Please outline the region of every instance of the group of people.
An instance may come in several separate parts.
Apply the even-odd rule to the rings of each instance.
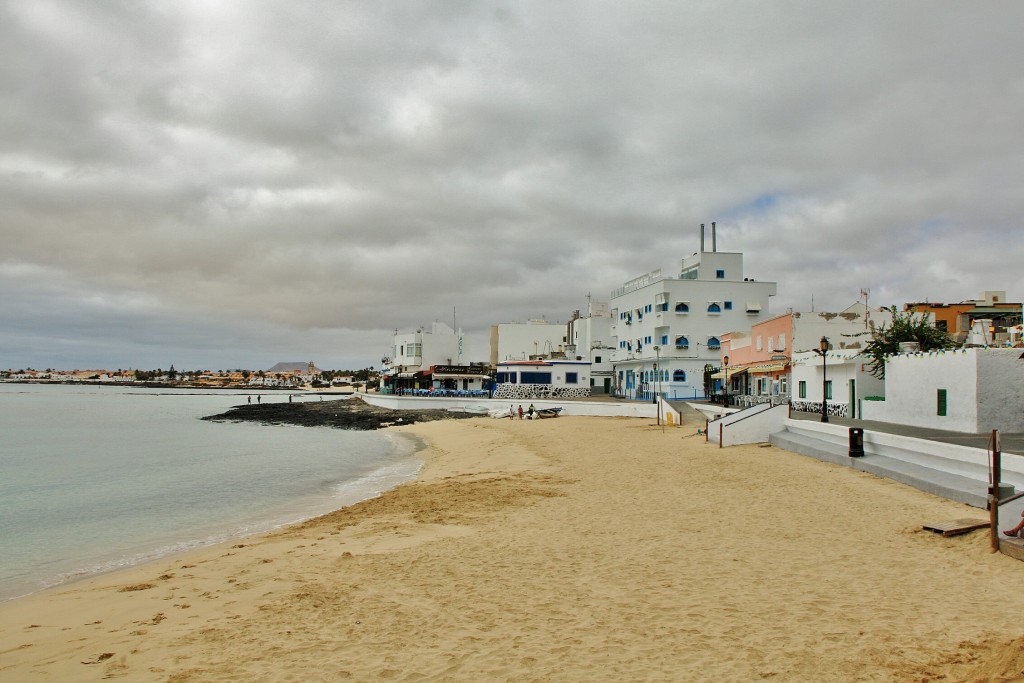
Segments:
[[[521,404],[518,407],[518,409],[514,409],[510,403],[509,414],[509,419],[515,419],[517,413],[519,419],[524,419],[524,410]],[[536,412],[534,405],[531,403],[525,413],[528,419],[534,419]]]

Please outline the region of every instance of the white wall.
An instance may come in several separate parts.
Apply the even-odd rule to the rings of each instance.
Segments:
[[[634,417],[656,419],[656,403],[635,403],[583,401],[533,400],[524,404],[524,410],[531,401],[536,409],[556,407],[563,408],[561,415]],[[487,406],[496,410],[507,410],[510,403],[516,405],[519,401],[490,399],[454,398],[421,398],[374,394],[359,394],[360,398],[372,405],[396,410],[407,409],[460,409],[466,406]]]
[[[566,325],[534,321],[526,323],[501,323],[496,326],[496,340],[492,339],[491,360],[493,364],[510,360],[526,360],[532,355],[543,354],[548,351],[561,351],[565,348]]]
[[[938,352],[895,355],[886,360],[885,401],[865,404],[865,418],[900,424],[972,433],[986,432],[995,429],[1015,432],[1024,431],[1024,362],[1021,349],[996,349],[973,348]],[[947,416],[937,415],[937,391],[944,388],[947,393]]]

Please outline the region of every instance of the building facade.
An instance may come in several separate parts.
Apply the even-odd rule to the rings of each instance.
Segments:
[[[748,331],[733,332],[724,336],[722,345],[723,365],[725,356],[729,356],[730,394],[741,405],[770,401],[786,402],[791,397],[790,362],[794,355],[805,353],[819,348],[821,337],[827,337],[833,350],[863,350],[878,327],[891,323],[892,313],[886,309],[872,309],[859,301],[840,312],[788,312],[752,325]]]
[[[508,361],[522,361],[540,357],[564,357],[567,343],[565,323],[550,323],[542,319],[532,319],[525,323],[514,322],[497,324],[491,327],[490,346],[490,362],[492,366]]]
[[[932,318],[934,326],[948,333],[958,343],[967,342],[975,321],[983,319],[989,321],[984,331],[987,335],[988,343],[983,345],[998,346],[1012,345],[1019,337],[1019,327],[1022,323],[1022,304],[1006,302],[1006,291],[985,291],[979,300],[969,300],[955,304],[933,303],[909,303],[904,305],[903,310],[911,312],[929,314]]]
[[[588,303],[588,314],[585,318],[576,310],[566,326],[567,343],[565,349],[566,358],[571,360],[591,362],[590,379],[591,390],[593,394],[608,394],[612,393],[613,377],[612,355],[615,349],[612,331],[612,321],[608,302],[593,302]]]
[[[1024,356],[1021,349],[989,348],[963,348],[940,351],[905,353],[887,357],[883,402],[866,402],[863,418],[899,424],[971,433],[984,433],[994,429],[1009,432],[1024,432]]]
[[[537,398],[586,397],[591,395],[590,384],[590,363],[585,361],[563,360],[534,360],[532,361],[511,361],[498,363],[496,375],[496,388],[493,397],[497,399],[522,400]]]
[[[776,283],[756,281],[744,276],[742,253],[719,252],[713,236],[712,251],[705,251],[702,226],[701,251],[681,260],[677,274],[666,276],[657,270],[628,281],[611,293],[611,330],[615,339],[613,393],[621,397],[646,400],[658,393],[669,399],[697,398],[704,396],[704,368],[720,364],[723,335],[731,330],[747,329],[767,317],[770,297],[776,294]]]

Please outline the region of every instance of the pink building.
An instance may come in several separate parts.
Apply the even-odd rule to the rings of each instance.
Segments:
[[[869,308],[858,302],[840,312],[789,312],[753,325],[749,331],[734,331],[723,336],[721,352],[723,369],[715,378],[725,378],[726,355],[728,359],[729,393],[740,405],[771,401],[788,402],[790,394],[790,365],[794,354],[818,349],[822,337],[828,338],[832,349],[862,349],[871,338],[874,329],[878,326],[891,323],[891,313],[883,309]]]

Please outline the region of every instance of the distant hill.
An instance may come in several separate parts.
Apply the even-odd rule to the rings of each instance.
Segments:
[[[312,364],[312,374],[319,374],[321,371],[314,365],[310,362],[279,362],[265,372],[273,373],[308,372]]]

